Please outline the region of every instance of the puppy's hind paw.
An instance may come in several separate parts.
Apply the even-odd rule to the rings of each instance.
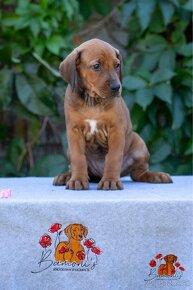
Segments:
[[[68,173],[63,173],[59,175],[54,178],[53,185],[57,186],[61,186],[66,185],[66,184],[71,177],[71,172],[66,172]]]
[[[144,171],[144,172],[140,174],[137,176],[131,174],[132,179],[135,181],[151,183],[173,183],[172,179],[169,174],[162,172],[156,172],[156,173],[149,171]]]

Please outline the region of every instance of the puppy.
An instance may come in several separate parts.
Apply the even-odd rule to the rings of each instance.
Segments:
[[[178,259],[177,256],[173,255],[174,254],[170,254],[166,256],[165,255],[164,259],[166,263],[167,264],[161,264],[158,269],[158,275],[162,276],[163,275],[170,275],[170,276],[174,274],[175,274],[175,267],[173,265],[177,260]]]
[[[70,163],[70,172],[55,177],[54,182],[55,185],[62,185],[66,184],[66,189],[76,190],[89,189],[89,180],[99,180],[98,189],[107,190],[116,190],[124,188],[119,177],[130,174],[133,181],[157,183],[169,183],[173,181],[168,174],[160,172],[156,173],[150,172],[148,168],[149,154],[146,146],[144,142],[137,133],[133,132],[129,111],[121,95],[121,84],[122,62],[119,51],[106,42],[98,39],[92,39],[82,44],[73,51],[60,65],[60,72],[63,78],[68,84],[65,96],[65,114],[68,144],[68,155]]]
[[[80,242],[84,239],[83,238],[87,236],[88,232],[88,231],[87,227],[86,227],[81,224],[71,224],[65,229],[65,233],[68,238],[68,241],[64,241],[59,243],[56,249],[55,254],[55,260],[59,262],[66,262],[64,261],[71,263],[75,262],[79,264],[80,263],[84,260],[85,256],[85,252],[83,247]]]

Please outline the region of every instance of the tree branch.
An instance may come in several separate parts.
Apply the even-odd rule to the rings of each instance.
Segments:
[[[78,32],[76,36],[78,37],[82,37],[90,33],[91,32],[93,32],[100,29],[102,27],[111,19],[118,10],[118,7],[122,5],[124,2],[124,0],[122,1],[120,1],[112,10],[108,15],[104,17],[99,21],[96,23],[95,23],[87,28],[79,32]]]

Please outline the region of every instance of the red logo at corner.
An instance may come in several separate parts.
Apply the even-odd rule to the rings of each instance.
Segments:
[[[149,277],[145,279],[145,281],[158,280],[169,280],[167,279],[174,280],[179,280],[183,275],[183,271],[184,273],[185,269],[181,264],[178,259],[177,255],[171,254],[164,255],[160,253],[159,253],[149,261],[150,271],[148,276]]]

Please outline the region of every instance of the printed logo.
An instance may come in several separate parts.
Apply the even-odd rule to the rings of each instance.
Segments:
[[[166,289],[163,287],[175,287],[179,290],[179,287],[191,287],[193,283],[189,280],[182,279],[185,269],[181,264],[179,261],[177,256],[173,254],[164,255],[160,253],[154,257],[150,260],[149,264],[150,268],[149,273],[145,279],[144,278],[145,284],[145,288],[153,288],[153,289],[157,288]]]
[[[183,276],[183,272],[185,271],[184,267],[178,262],[177,263],[178,258],[177,256],[173,254],[169,254],[164,256],[162,254],[158,254],[149,262],[150,270],[148,277],[144,280],[146,281],[157,280],[179,280]]]
[[[35,271],[30,271],[33,273],[39,273],[48,269],[52,267],[52,270],[57,271],[88,271],[93,270],[98,263],[98,257],[101,253],[101,249],[96,246],[95,240],[91,238],[87,239],[86,238],[88,234],[88,228],[80,224],[71,224],[66,227],[62,231],[62,224],[54,223],[48,231],[50,234],[46,233],[40,237],[39,244],[43,248],[40,259],[38,263],[38,269]]]

